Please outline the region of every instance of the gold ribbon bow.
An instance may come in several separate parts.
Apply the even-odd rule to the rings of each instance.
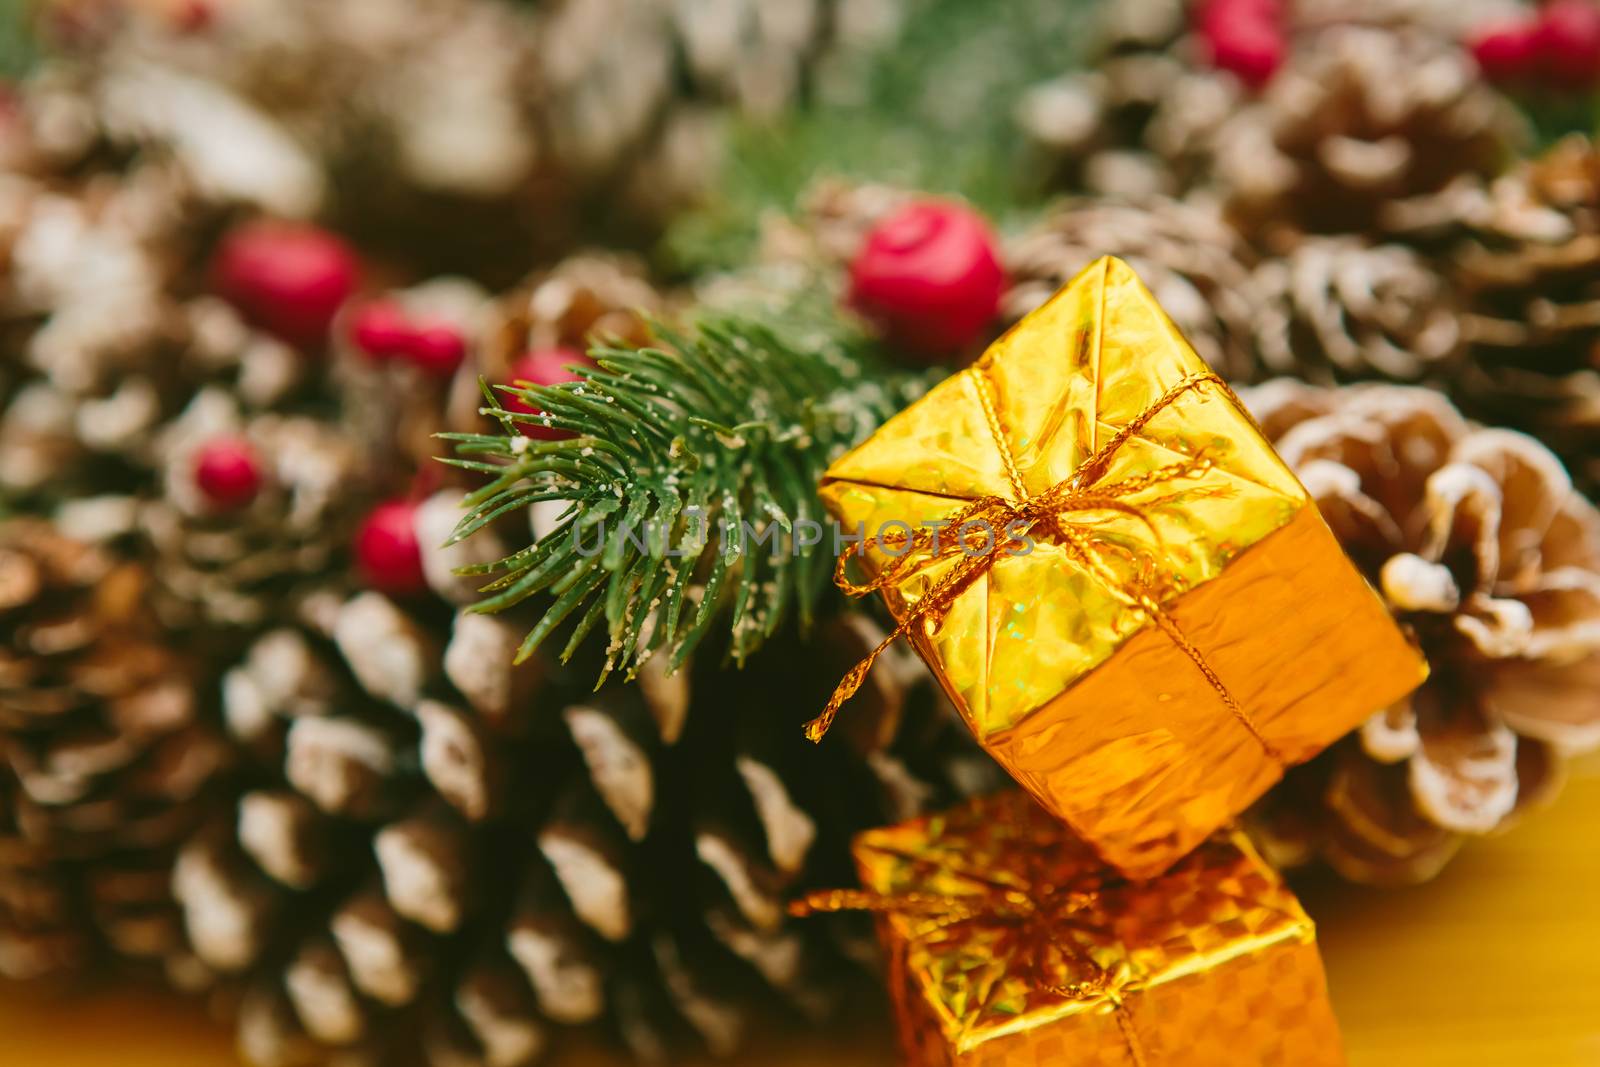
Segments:
[[[825,735],[843,704],[858,691],[875,662],[894,642],[920,625],[925,633],[936,633],[960,593],[974,580],[995,566],[1002,552],[1036,530],[1047,535],[1121,602],[1147,614],[1199,669],[1231,713],[1273,759],[1284,762],[1198,650],[1146,587],[1128,588],[1101,555],[1094,525],[1073,520],[1075,513],[1114,511],[1136,518],[1160,541],[1160,534],[1141,507],[1127,499],[1158,485],[1207,472],[1212,464],[1202,456],[1113,482],[1102,481],[1118,451],[1158,414],[1186,394],[1207,385],[1227,386],[1216,374],[1208,372],[1187,376],[1152,403],[1077,467],[1070,476],[1043,493],[1030,496],[1002,428],[988,381],[981,373],[973,373],[988,427],[1004,462],[1015,499],[990,496],[975,499],[948,520],[959,536],[941,539],[941,529],[923,529],[908,538],[899,534],[892,543],[904,547],[870,581],[858,583],[848,578],[847,569],[861,544],[851,543],[836,561],[835,582],[848,596],[859,597],[890,588],[946,559],[957,561],[906,613],[883,641],[843,676],[821,714],[805,725],[806,738],[817,743]],[[979,524],[984,551],[972,552],[974,538],[963,530],[970,524]],[[995,529],[1007,532],[1004,545],[994,534]]]
[[[790,903],[788,911],[796,917],[850,911],[912,915],[930,920],[928,925],[918,928],[912,939],[929,948],[947,939],[960,940],[963,926],[1006,927],[1011,931],[1010,940],[1031,949],[1026,956],[1027,979],[1034,988],[1071,1000],[1104,1001],[1112,1006],[1133,1067],[1145,1067],[1147,1059],[1125,1001],[1142,983],[1126,957],[1109,967],[1100,964],[1077,941],[1063,935],[1073,931],[1096,938],[1109,932],[1113,924],[1102,893],[1128,883],[1092,873],[1062,887],[1032,886],[1025,890],[968,872],[963,876],[985,889],[979,897],[945,897],[922,893],[891,895],[855,890],[817,891]],[[1052,948],[1073,967],[1070,974],[1050,962]]]

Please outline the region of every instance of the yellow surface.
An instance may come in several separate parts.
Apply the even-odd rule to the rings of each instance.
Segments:
[[[1575,779],[1556,807],[1534,815],[1508,836],[1471,845],[1436,882],[1415,889],[1385,892],[1357,890],[1329,883],[1305,888],[1302,900],[1318,921],[1334,999],[1354,1067],[1597,1067],[1600,1063],[1600,806],[1600,766]],[[236,1067],[226,1035],[206,1023],[200,1010],[154,996],[101,995],[67,1000],[0,988],[0,1067]],[[812,1044],[790,1040],[737,1061],[695,1060],[683,1067],[886,1067],[890,1062],[886,1022],[878,1035],[844,1034]],[[575,1049],[554,1067],[619,1067],[622,1061]]]

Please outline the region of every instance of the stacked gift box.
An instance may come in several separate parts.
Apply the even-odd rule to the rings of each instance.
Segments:
[[[1110,257],[1093,264],[992,347],[831,467],[821,494],[837,521],[866,535],[843,554],[838,578],[850,593],[881,592],[903,635],[930,665],[974,734],[1024,791],[981,800],[944,815],[862,835],[854,846],[863,890],[816,894],[795,906],[801,911],[864,909],[878,912],[907,1063],[972,1066],[1009,1064],[1318,1065],[1344,1062],[1309,919],[1286,886],[1229,824],[1283,775],[1422,683],[1428,667],[1336,544],[1310,497],[1224,383],[1206,367],[1128,267]],[[819,738],[870,667],[870,659],[847,677],[810,733]]]

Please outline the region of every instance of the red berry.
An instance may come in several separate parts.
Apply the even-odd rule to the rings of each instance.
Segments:
[[[460,366],[466,356],[466,340],[454,326],[443,324],[435,324],[415,327],[403,354],[405,358],[425,372],[436,377],[447,378],[453,375]]]
[[[262,468],[260,460],[252,445],[242,437],[222,437],[208,441],[199,448],[194,457],[193,475],[195,483],[210,506],[219,510],[231,510],[243,507],[255,499],[262,485]]]
[[[350,336],[357,348],[377,362],[398,359],[411,363],[430,375],[445,378],[454,374],[466,356],[466,340],[455,327],[446,323],[420,323],[408,317],[403,307],[393,300],[376,300],[361,306],[350,319]]]
[[[878,327],[890,341],[929,359],[957,353],[980,338],[996,313],[1006,283],[994,234],[984,218],[968,207],[954,202],[929,200],[910,204],[874,226],[851,264],[848,303]]]
[[[553,385],[581,380],[583,376],[568,369],[572,365],[584,366],[592,362],[582,352],[568,348],[551,348],[528,352],[514,363],[506,384],[525,383],[537,385]],[[574,436],[572,432],[564,429],[519,421],[516,426],[528,437],[547,440],[557,440]],[[502,394],[502,402],[505,410],[533,415],[542,414],[541,410],[513,394]]]
[[[1491,25],[1480,30],[1468,39],[1468,47],[1486,78],[1497,85],[1526,81],[1536,74],[1540,47],[1538,25],[1528,22],[1511,22]]]
[[[1214,66],[1231,73],[1252,89],[1260,89],[1268,83],[1282,65],[1287,54],[1287,41],[1283,30],[1276,20],[1247,7],[1224,7],[1200,24],[1200,37]]]
[[[1600,5],[1584,0],[1554,0],[1541,9],[1535,34],[1539,74],[1553,86],[1570,90],[1590,89],[1600,82]]]
[[[350,338],[361,352],[378,362],[405,355],[412,340],[413,328],[399,304],[389,300],[375,300],[358,307],[350,318]]]
[[[227,234],[219,246],[212,267],[214,288],[254,323],[292,343],[309,346],[322,343],[335,313],[356,288],[360,268],[354,251],[339,237],[311,225],[277,221],[244,223]]]
[[[415,507],[409,500],[396,499],[379,504],[364,519],[357,531],[354,543],[355,562],[367,585],[379,591],[395,595],[408,595],[422,591],[426,586],[420,546],[415,528]]]

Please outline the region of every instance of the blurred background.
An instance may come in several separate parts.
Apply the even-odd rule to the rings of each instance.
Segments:
[[[1318,919],[1336,1009],[1355,1065],[1600,1065],[1600,765],[1600,366],[1600,157],[1591,141],[1600,76],[1600,5],[1580,0],[234,0],[0,0],[0,972],[0,1066],[397,1065],[888,1064],[894,1056],[870,923],[789,920],[783,904],[802,890],[850,883],[850,836],[1004,784],[913,657],[892,654],[826,746],[803,745],[797,730],[886,627],[876,611],[780,575],[718,618],[681,672],[647,656],[593,688],[624,641],[569,626],[521,667],[512,656],[555,596],[474,614],[486,570],[564,531],[561,501],[519,502],[463,542],[443,547],[483,471],[443,465],[440,432],[497,440],[507,457],[569,431],[487,418],[485,404],[537,418],[535,392],[485,401],[484,385],[555,386],[593,370],[589,346],[674,346],[709,315],[724,342],[703,347],[750,439],[849,445],[1104,253],[1128,258],[1202,355],[1232,382],[1313,493],[1345,547],[1434,665],[1427,686],[1286,779],[1245,820]],[[750,491],[738,434],[675,450],[667,476],[719,469],[734,494]],[[807,469],[772,505],[804,514],[818,470]],[[794,355],[795,364],[748,371],[750,349]]]

